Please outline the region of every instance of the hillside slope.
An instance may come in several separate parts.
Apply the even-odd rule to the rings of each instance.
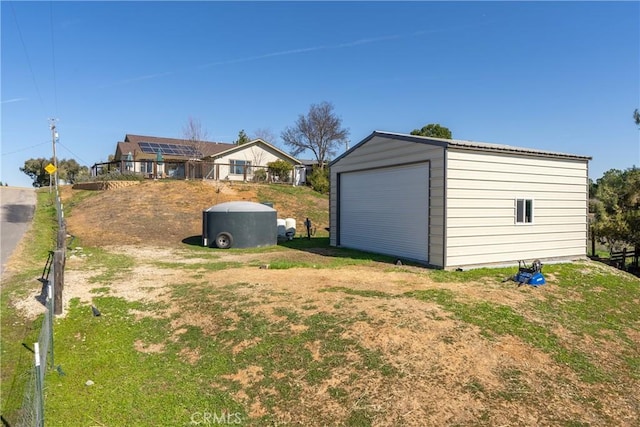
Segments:
[[[213,205],[231,201],[272,202],[280,218],[291,217],[297,219],[299,231],[304,220],[309,216],[321,234],[328,225],[328,197],[315,192],[306,187],[241,183],[228,184],[198,181],[146,181],[138,185],[105,191],[74,190],[67,186],[61,190],[67,216],[68,232],[77,238],[83,245],[98,246],[109,244],[156,244],[174,246],[188,238],[202,234],[202,211]]]

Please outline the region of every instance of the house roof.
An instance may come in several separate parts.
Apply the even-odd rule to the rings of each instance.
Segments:
[[[593,157],[550,151],[533,149],[521,147],[490,143],[462,140],[448,139],[428,137],[406,134],[381,131],[375,131],[331,162],[330,166],[376,136],[386,138],[439,146],[447,148],[453,148],[467,150],[494,152],[501,152],[506,153],[541,157],[562,158],[580,160],[591,160]]]
[[[274,146],[268,143],[261,139],[256,139],[241,145],[232,144],[232,147],[227,149],[223,151],[218,152],[209,156],[215,159],[216,158],[224,156],[240,151],[244,150],[252,146],[257,145],[262,145],[276,152],[280,156],[289,159],[293,163],[297,164],[301,164],[300,160],[297,159]]]
[[[116,150],[116,155],[118,151],[123,154],[130,152],[143,152],[139,144],[143,142],[160,143],[179,145],[182,146],[189,146],[194,147],[196,144],[192,141],[185,139],[166,138],[162,137],[148,136],[130,134],[126,134],[124,140],[125,141],[118,142]],[[210,156],[237,146],[235,144],[206,141],[201,141],[197,143],[197,148],[202,153],[204,157]]]

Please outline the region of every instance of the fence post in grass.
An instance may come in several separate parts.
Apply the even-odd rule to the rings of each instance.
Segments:
[[[591,251],[592,257],[595,257],[596,255],[596,247],[595,243],[596,239],[595,238],[595,233],[593,225],[591,228]]]
[[[58,249],[54,251],[53,268],[54,272],[53,276],[54,288],[54,314],[58,315],[62,313],[62,295],[64,287],[64,270],[65,258],[63,249]]]
[[[66,238],[66,225],[65,221],[62,221],[58,229],[57,234],[57,243],[56,248],[59,249],[63,249],[65,248]]]
[[[52,370],[54,367],[54,341],[53,330],[54,310],[54,306],[52,285],[50,281],[47,287],[47,314],[46,314],[49,318],[49,336],[50,341],[49,345],[50,361],[50,366]]]
[[[36,402],[36,406],[35,410],[36,414],[36,421],[35,425],[39,427],[44,427],[44,410],[43,387],[43,378],[40,365],[40,355],[39,344],[37,341],[34,345],[35,371],[35,388],[36,394],[35,398]]]

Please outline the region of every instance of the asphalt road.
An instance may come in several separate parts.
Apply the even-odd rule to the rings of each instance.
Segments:
[[[0,277],[4,272],[5,265],[11,255],[25,232],[28,228],[32,220],[36,202],[36,194],[34,189],[13,187],[0,186]]]

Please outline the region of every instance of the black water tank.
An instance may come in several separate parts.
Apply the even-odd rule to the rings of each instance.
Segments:
[[[203,245],[209,247],[216,247],[224,249],[231,248],[247,248],[277,245],[277,211],[271,207],[258,203],[243,201],[228,202],[215,205],[203,211]]]

